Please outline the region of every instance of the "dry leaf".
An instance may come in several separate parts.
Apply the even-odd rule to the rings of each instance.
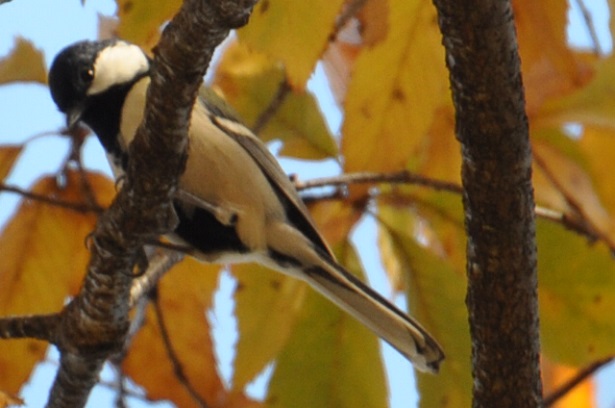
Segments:
[[[13,82],[37,82],[41,84],[47,84],[47,75],[45,66],[43,53],[35,48],[31,42],[20,37],[15,40],[15,46],[6,57],[0,59],[0,84],[5,84]]]
[[[60,311],[67,298],[78,290],[86,270],[89,254],[85,244],[85,238],[93,229],[97,218],[94,213],[82,214],[45,203],[25,200],[0,235],[0,252],[4,256],[0,266],[0,316],[52,313]],[[11,373],[11,375],[0,375],[0,388],[15,394],[29,377],[34,364],[44,357],[47,346],[44,342],[27,339],[17,341],[3,341],[0,356],[0,373]],[[76,203],[85,201],[77,172],[69,172],[66,176],[66,187],[57,186],[56,177],[47,177],[38,181],[31,191],[59,200]],[[88,181],[96,192],[99,203],[108,204],[115,193],[114,184],[101,175],[89,174]]]
[[[0,147],[0,182],[3,181],[12,169],[15,162],[19,156],[23,148],[23,145],[4,145]]]

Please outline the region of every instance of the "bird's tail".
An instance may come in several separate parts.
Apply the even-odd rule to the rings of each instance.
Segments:
[[[301,266],[294,265],[297,269],[293,275],[301,277],[317,290],[370,329],[411,361],[418,370],[433,373],[438,372],[440,362],[444,359],[444,354],[438,343],[418,322],[401,311],[380,295],[342,267],[328,255],[312,247],[313,252],[306,258],[312,258],[307,262],[299,262]],[[288,266],[295,263],[291,261],[286,266],[286,272],[290,272]],[[303,256],[304,261],[308,260]]]

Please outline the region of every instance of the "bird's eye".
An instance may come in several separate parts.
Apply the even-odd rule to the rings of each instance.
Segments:
[[[84,69],[79,72],[80,79],[83,81],[88,83],[92,81],[94,77],[94,73],[93,69],[89,68],[88,69]]]

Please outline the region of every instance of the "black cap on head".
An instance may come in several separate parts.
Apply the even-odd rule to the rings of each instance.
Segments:
[[[84,103],[87,95],[87,91],[94,77],[94,66],[98,53],[116,40],[107,40],[98,42],[88,41],[84,41],[76,43],[64,49],[57,55],[52,64],[49,74],[49,85],[52,98],[62,113],[67,113]]]

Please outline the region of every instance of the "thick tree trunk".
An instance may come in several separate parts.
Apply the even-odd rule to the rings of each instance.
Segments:
[[[509,0],[434,0],[439,16],[456,113],[456,134],[462,146],[463,161],[462,170],[466,227],[468,237],[467,256],[468,291],[467,295],[472,341],[473,385],[473,407],[539,407],[542,403],[542,389],[540,377],[536,256],[533,190],[531,183],[531,151],[512,8]]]

